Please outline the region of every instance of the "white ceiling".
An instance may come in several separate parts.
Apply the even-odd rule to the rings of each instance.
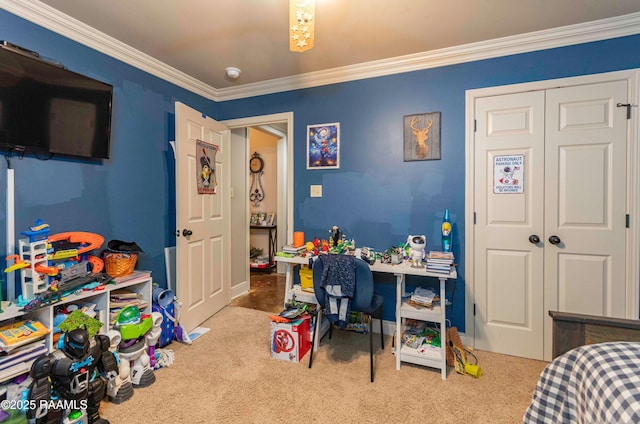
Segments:
[[[103,44],[128,48],[133,61],[147,56],[179,72],[178,78],[194,79],[203,91],[211,90],[210,97],[242,92],[243,87],[270,87],[273,92],[281,81],[293,82],[294,88],[310,85],[309,80],[340,72],[342,79],[356,78],[363,64],[377,64],[376,74],[392,73],[393,66],[426,58],[432,59],[471,51],[481,45],[500,44],[500,38],[519,51],[528,51],[536,46],[530,41],[542,39],[553,28],[568,27],[570,37],[562,36],[564,44],[586,41],[579,36],[588,28],[600,31],[599,38],[640,33],[640,0],[317,0],[315,48],[303,53],[290,52],[288,48],[288,0],[117,0],[109,1],[87,0],[0,0],[1,7],[76,39],[78,33],[85,33],[79,40]],[[224,71],[229,65],[242,69],[241,77],[234,81],[227,79]],[[625,31],[603,33],[596,21],[602,19]],[[516,37],[528,33],[527,39]],[[427,67],[422,62],[413,66]],[[610,19],[630,14],[621,19]]]

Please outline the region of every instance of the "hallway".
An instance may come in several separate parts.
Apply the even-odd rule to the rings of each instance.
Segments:
[[[273,273],[269,274],[261,272],[251,272],[250,279],[250,287],[249,292],[232,300],[230,305],[235,306],[239,306],[274,313],[280,313],[283,309],[285,286],[285,275]]]

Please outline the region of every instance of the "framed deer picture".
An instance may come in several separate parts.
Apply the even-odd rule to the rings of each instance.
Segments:
[[[404,116],[403,123],[403,161],[441,160],[440,127],[440,112],[431,112]]]

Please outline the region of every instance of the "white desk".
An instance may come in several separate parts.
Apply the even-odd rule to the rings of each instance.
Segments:
[[[383,264],[379,262],[369,266],[373,272],[388,273],[396,276],[396,330],[401,329],[403,319],[409,318],[439,323],[441,331],[441,350],[427,353],[418,353],[413,349],[402,346],[401,339],[402,335],[400,330],[395,332],[396,360],[396,369],[400,370],[401,362],[406,362],[441,369],[442,379],[446,379],[447,374],[446,359],[446,321],[445,306],[435,306],[431,309],[418,309],[401,301],[406,294],[405,289],[406,275],[437,278],[440,282],[440,293],[441,305],[445,303],[445,284],[448,279],[455,280],[458,276],[454,267],[450,274],[442,274],[427,272],[425,268],[413,268],[407,260],[400,265]],[[286,264],[285,303],[294,295],[297,301],[312,303],[318,303],[313,293],[302,291],[298,286],[294,287],[293,282],[292,268],[296,265],[309,265],[309,257],[295,257],[291,258],[276,256],[275,260]],[[320,334],[324,334],[323,330],[321,333],[316,333],[316,343]]]

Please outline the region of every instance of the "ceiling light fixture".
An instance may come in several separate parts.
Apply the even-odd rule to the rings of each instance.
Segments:
[[[232,79],[236,79],[240,76],[241,72],[242,71],[238,68],[234,67],[227,67],[225,71],[228,78]]]
[[[290,50],[294,52],[303,52],[314,47],[314,31],[315,9],[315,0],[290,0]]]

